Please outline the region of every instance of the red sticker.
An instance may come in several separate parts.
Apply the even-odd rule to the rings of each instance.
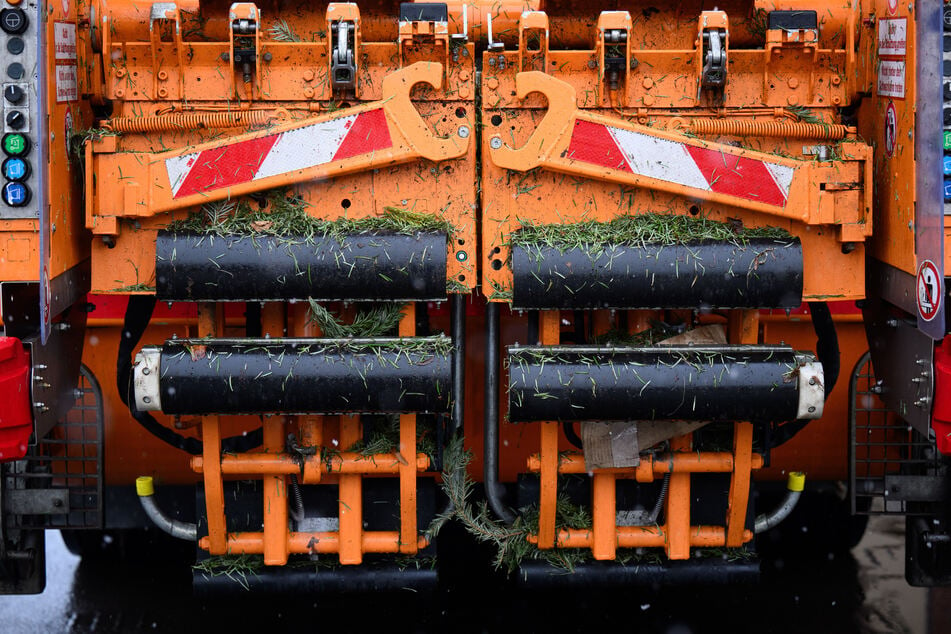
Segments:
[[[920,317],[925,321],[932,321],[938,314],[941,304],[941,279],[937,268],[931,260],[924,260],[919,267],[917,277],[917,304]]]
[[[897,13],[898,5],[898,0],[887,0],[887,10],[889,15],[894,15]]]

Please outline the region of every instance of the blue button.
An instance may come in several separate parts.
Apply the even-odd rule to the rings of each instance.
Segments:
[[[3,176],[7,179],[13,181],[21,181],[28,178],[30,170],[28,164],[22,158],[12,157],[4,161],[2,165]],[[951,167],[946,160],[946,170]]]
[[[951,175],[951,156],[943,156],[943,167],[944,175]]]
[[[947,202],[951,202],[951,180],[944,180],[944,200]]]
[[[3,202],[7,205],[13,207],[19,207],[27,204],[30,197],[30,191],[24,184],[17,182],[11,182],[5,184],[2,191]]]

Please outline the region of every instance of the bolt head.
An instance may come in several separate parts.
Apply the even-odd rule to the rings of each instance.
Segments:
[[[501,137],[492,137],[490,140],[490,147],[493,149],[500,149],[503,144]]]
[[[460,126],[458,130],[458,133],[459,137],[463,138],[467,138],[469,136],[470,132],[469,128],[466,126]]]

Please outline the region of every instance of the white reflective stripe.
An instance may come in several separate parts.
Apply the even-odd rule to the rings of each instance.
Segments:
[[[785,198],[788,198],[794,173],[793,168],[783,165],[766,162],[764,162],[765,167],[772,176],[775,182],[783,194]]]
[[[358,115],[352,115],[282,133],[255,174],[253,180],[279,175],[328,163],[333,159]]]
[[[802,364],[798,370],[798,379],[799,397],[797,415],[797,419],[817,419],[822,417],[825,396],[825,392],[823,380],[824,376],[821,363],[814,361]]]
[[[191,153],[167,159],[165,160],[166,167],[172,190],[173,197],[177,194],[188,173],[200,154],[198,153]]]
[[[683,144],[631,131],[610,127],[606,127],[609,132],[626,158],[631,169],[636,174],[693,188],[710,191],[711,187],[688,152]]]

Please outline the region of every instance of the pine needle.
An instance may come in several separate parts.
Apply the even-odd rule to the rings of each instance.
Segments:
[[[275,21],[273,25],[268,30],[268,34],[272,40],[282,42],[302,42],[302,39],[284,19],[280,19]]]

